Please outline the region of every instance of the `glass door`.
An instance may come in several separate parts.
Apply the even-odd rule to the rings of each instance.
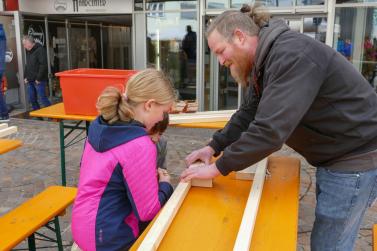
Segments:
[[[233,78],[230,73],[229,69],[225,67],[220,65],[214,53],[210,51],[206,38],[204,38],[204,96],[204,110],[223,110],[236,109],[239,104],[239,98],[241,90],[237,83]],[[206,16],[205,20],[205,24],[206,28],[208,24],[214,16]]]

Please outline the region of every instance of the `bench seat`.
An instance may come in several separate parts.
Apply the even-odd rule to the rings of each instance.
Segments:
[[[44,226],[50,221],[56,218],[55,224],[55,228],[57,235],[57,241],[59,241],[58,234],[60,235],[60,231],[57,218],[58,216],[63,214],[68,206],[73,203],[75,197],[77,192],[77,188],[58,186],[51,186],[40,193],[4,215],[0,217],[0,250],[9,250],[17,245],[25,239],[29,237],[29,247],[32,251],[35,247],[34,234],[37,230]],[[34,241],[34,248],[30,247],[33,243]]]

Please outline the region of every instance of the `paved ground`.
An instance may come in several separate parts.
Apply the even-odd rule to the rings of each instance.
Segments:
[[[12,119],[10,124],[19,126],[19,133],[11,138],[23,139],[24,144],[21,148],[0,156],[0,216],[50,185],[60,184],[59,140],[58,123],[46,121],[19,119]],[[178,177],[184,167],[183,162],[184,157],[193,150],[202,146],[211,136],[214,130],[169,128],[166,134],[169,144],[167,163],[168,169],[172,174],[174,183],[178,182]],[[315,169],[303,160],[301,171],[301,186],[298,243],[298,250],[309,250],[310,233],[314,217],[315,197],[314,193],[315,175]],[[371,250],[371,226],[377,222],[377,205],[374,205],[367,213],[360,231],[355,250]],[[69,185],[76,185],[78,176],[79,164],[82,148],[82,141],[67,150],[67,176]],[[70,230],[70,209],[67,215],[61,218],[61,225],[66,250],[70,250],[72,240]],[[285,147],[277,154],[299,156],[292,149]],[[37,246],[51,246],[51,243],[37,242]],[[26,248],[25,243],[21,243],[17,248]],[[45,250],[56,250],[56,248],[48,248]]]

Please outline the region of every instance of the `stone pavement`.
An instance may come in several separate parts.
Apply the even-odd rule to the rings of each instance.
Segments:
[[[18,149],[0,156],[0,216],[51,185],[60,184],[59,129],[58,123],[53,122],[24,119],[11,119],[10,125],[18,125],[19,132],[11,138],[23,139],[24,145]],[[164,136],[168,139],[167,167],[172,176],[175,185],[184,167],[183,160],[188,153],[203,146],[213,134],[214,130],[198,129],[169,128]],[[276,154],[298,156],[302,159],[300,198],[300,206],[297,250],[309,250],[310,232],[314,218],[315,198],[315,169],[291,149],[286,146]],[[372,250],[371,243],[371,226],[377,222],[377,204],[367,211],[356,245],[355,250]],[[83,144],[80,142],[66,150],[67,183],[72,186],[77,186],[79,165]],[[72,242],[70,227],[70,209],[61,219],[61,226],[65,246],[65,250],[69,250]],[[45,250],[56,250],[51,243],[37,242],[37,246],[50,247]],[[23,242],[16,248],[25,248],[27,243]]]

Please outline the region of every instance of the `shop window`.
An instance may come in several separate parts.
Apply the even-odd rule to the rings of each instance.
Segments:
[[[327,18],[325,17],[306,17],[302,20],[304,21],[303,28],[303,33],[306,35],[324,43],[325,43],[326,39],[327,22]]]
[[[228,8],[228,1],[226,0],[207,0],[207,9],[223,9]]]
[[[146,10],[149,11],[162,11],[171,10],[178,11],[182,9],[182,4],[186,4],[186,6],[191,6],[191,10],[195,10],[197,5],[197,1],[193,1],[189,0],[189,1],[184,0],[178,1],[173,1],[167,0],[169,1],[153,0],[146,0]]]
[[[134,0],[134,10],[137,11],[142,11],[143,9],[143,0]]]
[[[334,31],[333,48],[335,49],[351,62],[362,74],[373,87],[377,86],[376,70],[377,64],[377,8],[371,7],[337,7],[336,10]]]
[[[147,15],[147,57],[148,67],[152,67],[163,70],[166,74],[170,76],[181,100],[196,100],[196,73],[197,67],[196,63],[197,47],[196,49],[197,39],[198,23],[196,17],[198,12],[185,12],[189,18],[186,18],[183,12],[166,12],[164,18]],[[171,20],[175,20],[173,23]]]
[[[299,6],[314,5],[324,5],[325,1],[326,0],[297,0],[296,4]]]
[[[147,16],[150,17],[164,17],[164,12],[162,12],[164,9],[164,3],[151,3],[149,4],[148,5],[148,9],[151,11],[160,11],[158,12],[153,12],[147,13]]]

